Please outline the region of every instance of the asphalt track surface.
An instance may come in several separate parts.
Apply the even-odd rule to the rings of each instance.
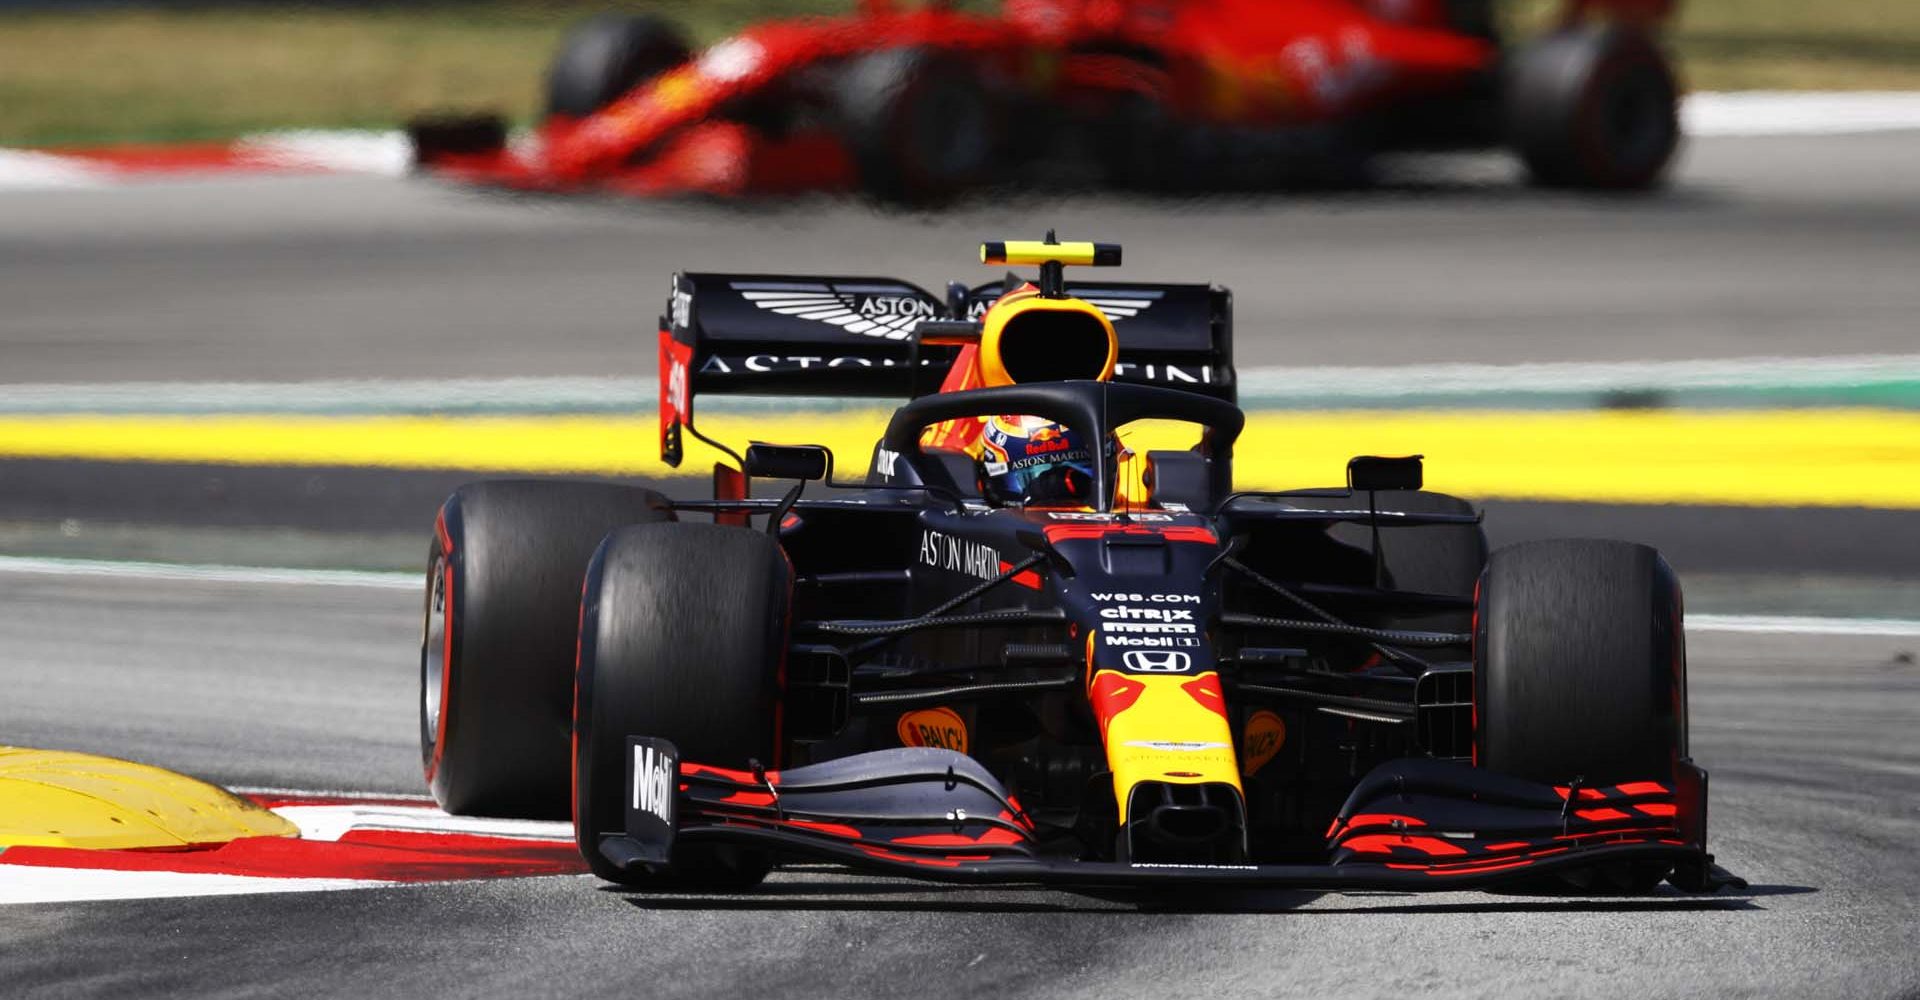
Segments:
[[[1920,957],[1914,920],[1920,877],[1910,857],[1920,833],[1920,675],[1913,637],[1841,638],[1695,634],[1690,654],[1695,754],[1713,773],[1712,843],[1721,862],[1754,883],[1747,893],[1594,901],[1532,896],[1260,893],[1187,899],[1100,898],[1029,889],[954,889],[811,870],[782,874],[757,893],[728,897],[627,895],[568,877],[298,895],[17,906],[0,910],[0,977],[9,994],[710,996],[1009,995],[1029,996],[1404,995],[1909,997],[1920,994]],[[418,600],[406,590],[139,581],[0,573],[0,690],[7,690],[4,730],[25,742],[131,756],[227,783],[418,792],[415,697]]]
[[[356,177],[146,184],[99,191],[0,192],[0,382],[570,375],[651,371],[653,326],[674,269],[899,275],[937,289],[946,279],[988,280],[993,274],[973,263],[973,242],[1058,228],[1065,235],[1125,242],[1130,263],[1116,278],[1213,281],[1235,288],[1240,365],[1617,360],[1910,352],[1920,303],[1920,132],[1837,137],[1705,139],[1690,144],[1671,191],[1651,198],[1593,198],[1527,191],[1504,156],[1439,163],[1381,190],[1323,198],[1279,196],[1154,204],[1099,197],[994,199],[941,215],[886,213],[825,200],[792,207],[510,198],[418,182]]]

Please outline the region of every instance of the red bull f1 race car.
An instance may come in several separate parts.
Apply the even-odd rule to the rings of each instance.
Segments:
[[[1395,150],[1502,148],[1518,152],[1536,181],[1568,187],[1627,189],[1656,185],[1678,144],[1677,83],[1654,35],[1672,0],[1572,0],[1556,29],[1519,45],[1498,38],[1490,0],[1008,0],[998,15],[870,0],[849,16],[761,22],[696,54],[674,26],[657,17],[609,15],[582,24],[566,40],[547,74],[546,117],[525,141],[510,141],[504,123],[494,118],[422,120],[411,129],[418,164],[441,176],[526,189],[729,195],[852,192],[912,201],[935,200],[994,183],[1109,186],[1149,191],[1194,192],[1364,181],[1370,155]]]
[[[755,443],[716,466],[712,498],[672,500],[640,487],[591,482],[495,481],[464,486],[440,510],[430,553],[420,708],[425,770],[435,797],[452,813],[572,817],[584,859],[602,879],[640,888],[739,889],[794,859],[935,879],[1112,887],[1198,883],[1388,890],[1550,885],[1602,893],[1727,884],[1707,852],[1707,774],[1689,758],[1682,594],[1673,572],[1654,549],[1618,541],[1553,540],[1488,551],[1479,515],[1463,500],[1423,490],[1419,457],[1354,457],[1343,485],[1277,492],[1236,489],[1232,461],[1245,418],[1234,402],[1231,294],[1209,285],[1065,281],[1064,266],[1118,263],[1119,246],[1048,241],[986,244],[983,259],[1040,271],[938,296],[896,279],[690,273],[675,275],[658,334],[662,455],[677,466],[696,439],[695,399],[725,393],[905,397],[856,477],[842,482],[825,447]]]

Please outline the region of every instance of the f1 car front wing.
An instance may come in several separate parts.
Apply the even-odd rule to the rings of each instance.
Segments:
[[[1328,830],[1328,864],[1205,864],[1085,861],[1042,854],[1024,810],[979,763],[962,753],[934,748],[885,749],[786,771],[729,769],[683,760],[669,741],[632,736],[629,740],[626,830],[602,833],[597,846],[606,859],[622,870],[669,867],[676,843],[727,843],[930,880],[967,883],[1030,883],[1088,888],[1163,885],[1259,886],[1330,890],[1446,890],[1495,887],[1557,872],[1636,862],[1671,863],[1670,882],[1687,891],[1708,891],[1744,883],[1716,868],[1705,848],[1707,773],[1682,760],[1673,779],[1635,781],[1606,786],[1550,786],[1451,763],[1413,758],[1387,762],[1362,779]]]

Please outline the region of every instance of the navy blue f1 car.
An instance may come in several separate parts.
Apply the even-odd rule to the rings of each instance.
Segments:
[[[439,511],[429,570],[420,709],[425,768],[435,797],[452,813],[572,817],[585,861],[603,879],[639,887],[737,890],[786,860],[815,859],[931,879],[1102,887],[1194,883],[1417,890],[1541,884],[1595,892],[1710,890],[1729,881],[1707,854],[1707,776],[1689,757],[1682,598],[1674,573],[1654,549],[1613,540],[1540,541],[1488,552],[1479,514],[1463,500],[1423,490],[1420,458],[1354,458],[1344,486],[1281,492],[1235,490],[1231,462],[1245,418],[1234,402],[1229,293],[1210,286],[1065,282],[1064,265],[1118,263],[1119,247],[1051,239],[985,245],[987,263],[1038,266],[1039,279],[951,286],[944,298],[892,279],[679,274],[659,332],[663,455],[679,464],[703,392],[905,396],[856,482],[838,482],[826,448],[755,443],[716,469],[713,498],[675,501],[639,487],[591,482],[497,481],[464,486]],[[1133,450],[1141,426],[1184,429],[1188,446]]]

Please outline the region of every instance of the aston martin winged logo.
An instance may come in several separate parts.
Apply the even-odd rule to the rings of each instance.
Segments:
[[[852,334],[895,341],[905,340],[922,319],[939,318],[940,306],[910,286],[901,284],[858,282],[770,281],[733,281],[729,286],[758,309],[841,328]],[[1160,291],[1087,288],[1073,290],[1075,294],[1101,310],[1116,324],[1140,314],[1164,294]],[[970,310],[973,319],[984,313],[989,302],[978,299]]]
[[[1161,290],[1082,287],[1069,285],[1067,290],[1071,295],[1095,306],[1112,322],[1117,324],[1143,313],[1166,294]],[[969,319],[979,319],[998,297],[997,293],[975,298],[969,308]]]
[[[1117,323],[1140,314],[1149,308],[1165,294],[1161,291],[1150,290],[1084,288],[1069,288],[1070,293],[1097,307],[1113,322]]]
[[[920,320],[938,317],[939,306],[905,285],[865,283],[770,281],[763,282],[735,281],[730,286],[745,299],[763,310],[838,327],[850,333],[890,340],[905,340]]]

